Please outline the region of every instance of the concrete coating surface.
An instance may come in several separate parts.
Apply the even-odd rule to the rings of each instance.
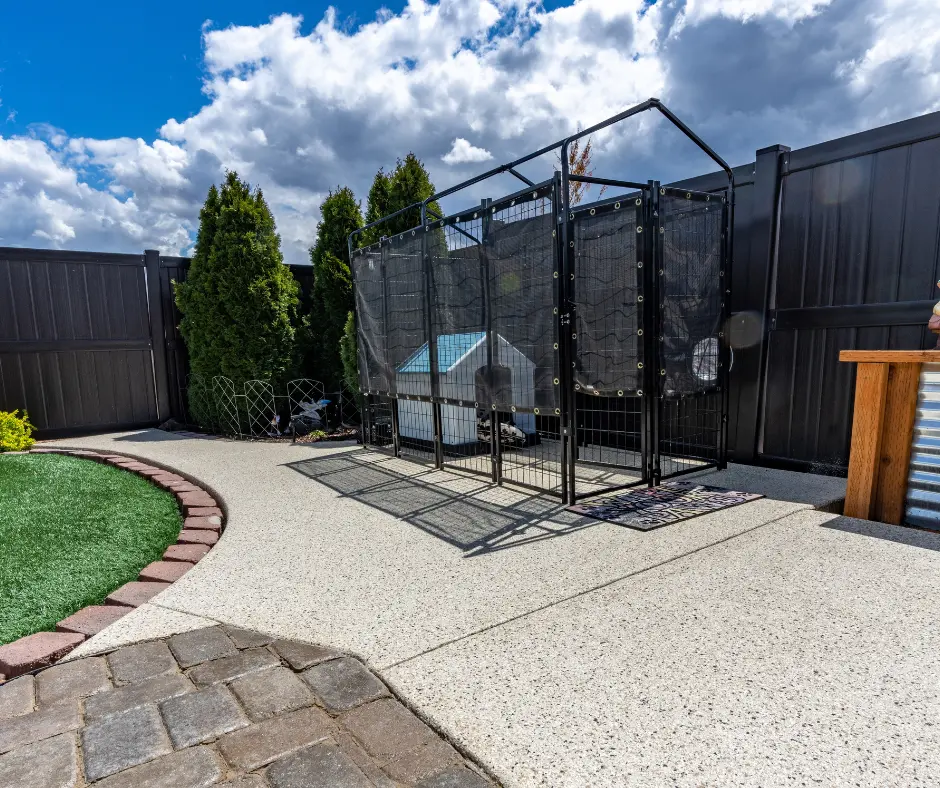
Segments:
[[[552,500],[338,445],[299,446],[192,439],[149,431],[62,441],[63,445],[119,451],[171,466],[203,480],[225,499],[230,520],[223,538],[204,560],[151,603],[89,641],[82,653],[218,621],[345,649],[362,657],[405,698],[509,785],[756,785],[813,784],[914,785],[940,770],[939,632],[934,611],[940,571],[940,536],[853,521],[816,511],[844,495],[844,480],[738,467],[701,477],[702,482],[775,496],[645,533],[567,513]]]

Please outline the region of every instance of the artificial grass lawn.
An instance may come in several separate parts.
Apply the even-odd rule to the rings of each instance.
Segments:
[[[175,498],[144,479],[126,471],[88,460],[50,454],[0,456],[0,645],[42,630],[54,630],[56,623],[86,605],[101,603],[114,589],[136,578],[142,567],[160,558],[166,547],[177,539],[182,521]]]

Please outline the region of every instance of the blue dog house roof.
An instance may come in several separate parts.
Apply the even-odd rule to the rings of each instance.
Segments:
[[[442,374],[448,372],[471,350],[486,338],[486,332],[467,333],[438,336],[437,341],[438,371]],[[429,354],[427,342],[398,367],[397,372],[402,373],[430,373]]]

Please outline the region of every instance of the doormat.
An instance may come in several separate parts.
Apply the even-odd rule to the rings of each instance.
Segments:
[[[761,498],[762,495],[729,490],[685,481],[671,481],[657,487],[637,489],[613,496],[602,498],[568,507],[570,511],[645,531]]]

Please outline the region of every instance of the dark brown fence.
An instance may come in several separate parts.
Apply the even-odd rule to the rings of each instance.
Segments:
[[[0,256],[0,409],[27,408],[36,427],[48,434],[74,429],[110,429],[154,423],[169,415],[161,342],[155,347],[151,336],[162,335],[162,321],[151,321],[147,283],[155,281],[154,261],[143,255],[119,255],[2,248]]]

